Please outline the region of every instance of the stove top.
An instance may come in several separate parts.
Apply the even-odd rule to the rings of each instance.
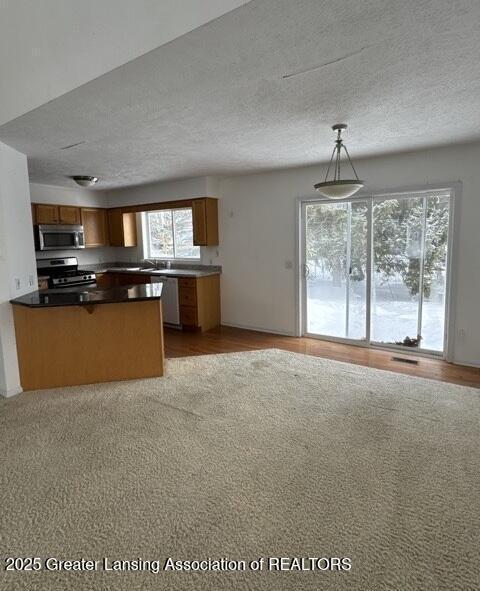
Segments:
[[[69,270],[55,274],[55,276],[62,277],[69,277],[83,275],[90,274],[94,274],[94,271],[86,270],[82,270],[76,269],[78,270]]]
[[[65,257],[67,258],[45,259],[41,259],[37,260],[37,269],[39,274],[49,276],[49,288],[57,288],[96,284],[96,275],[94,271],[84,270],[78,269],[78,261],[76,257]]]

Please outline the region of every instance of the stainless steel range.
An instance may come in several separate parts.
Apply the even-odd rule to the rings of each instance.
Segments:
[[[96,276],[95,272],[87,270],[82,270],[78,269],[78,259],[75,257],[69,257],[65,258],[43,259],[37,259],[37,269],[38,275],[48,276],[49,289],[92,285],[96,284]]]

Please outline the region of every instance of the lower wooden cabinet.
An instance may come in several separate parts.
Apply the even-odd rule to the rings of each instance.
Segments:
[[[97,273],[96,276],[97,287],[101,289],[107,289],[116,286],[116,275],[112,273],[104,272],[106,273]]]
[[[147,284],[152,282],[149,275],[134,274],[122,273],[117,273],[117,285],[126,285]]]
[[[151,282],[149,275],[122,273],[116,273],[112,271],[110,271],[103,273],[97,273],[97,286],[100,288],[107,288],[127,285],[146,284]]]
[[[211,275],[213,276],[178,278],[180,315],[180,322],[185,330],[197,330],[206,331],[219,326],[221,322],[220,303],[220,275]],[[97,274],[97,287],[106,288],[125,285],[145,284],[151,282],[151,276],[146,274],[128,273],[120,273],[112,271]]]
[[[181,324],[187,328],[198,328],[198,317],[196,308],[183,306],[180,309],[180,320]]]
[[[180,285],[179,286],[179,302],[180,306],[189,307],[197,307],[197,295],[196,280],[194,279],[188,288]]]
[[[220,306],[220,275],[209,276],[192,278],[179,278],[179,287],[180,321],[184,328],[189,329],[206,331],[219,326],[221,321]]]

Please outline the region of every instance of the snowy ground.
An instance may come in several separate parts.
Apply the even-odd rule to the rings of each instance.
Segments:
[[[348,334],[346,334],[346,319],[345,286],[333,287],[331,283],[312,278],[308,283],[307,296],[307,325],[309,333],[346,338],[360,339],[365,338],[365,285],[357,282],[351,290]],[[418,300],[409,296],[404,287],[398,286],[379,287],[375,290],[372,306],[372,325],[371,342],[390,343],[403,340],[406,336],[413,337],[417,336]],[[421,348],[442,351],[444,338],[444,305],[441,297],[436,296],[433,301],[423,301],[423,320]]]

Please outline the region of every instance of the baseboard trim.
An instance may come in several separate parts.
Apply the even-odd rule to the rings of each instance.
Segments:
[[[480,368],[480,363],[478,362],[468,362],[460,360],[454,360],[449,363],[452,363],[453,365],[462,366],[476,368]]]
[[[295,337],[297,338],[303,335],[298,335],[294,332],[282,331],[274,330],[267,328],[239,324],[226,322],[222,321],[222,325],[228,327],[260,332],[264,333],[277,335],[282,336]],[[447,362],[458,366],[462,366],[476,368],[480,368],[480,363],[470,362],[459,360],[447,361]],[[439,356],[431,356],[432,359],[442,360]],[[328,341],[328,339],[319,339],[322,340]],[[370,347],[373,349],[378,349],[374,347]],[[306,338],[312,338],[311,336]],[[356,345],[352,343],[352,345]]]
[[[18,388],[13,388],[8,390],[0,389],[0,396],[7,398],[9,398],[19,394],[23,392],[23,389],[20,387],[16,387]]]
[[[265,333],[273,334],[283,336],[295,337],[297,335],[293,332],[283,331],[274,330],[265,328],[261,328],[253,326],[229,323],[222,321],[222,326],[254,331]]]

